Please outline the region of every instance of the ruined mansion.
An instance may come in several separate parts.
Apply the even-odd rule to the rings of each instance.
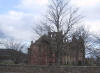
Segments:
[[[55,41],[56,41],[56,38],[57,34],[61,35],[61,33],[53,32],[49,32],[48,35],[44,35],[41,37],[36,41],[34,42],[36,43],[31,42],[31,45],[29,49],[28,47],[28,63],[34,65],[46,65],[57,64],[57,57],[58,59],[57,54],[57,49],[56,45],[57,45]],[[63,48],[60,48],[64,50],[61,50],[61,59],[60,57],[61,61],[62,66],[63,65],[67,64],[65,65],[73,65],[84,64],[85,60],[85,50],[84,41],[82,37],[80,35],[77,39],[74,35],[70,41],[68,41],[60,40],[60,44],[63,43]]]

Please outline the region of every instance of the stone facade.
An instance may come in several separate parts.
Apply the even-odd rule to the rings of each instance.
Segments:
[[[45,36],[41,37],[37,42],[36,40],[36,43],[31,42],[31,45],[29,49],[28,48],[29,60],[29,64],[38,65],[46,65],[52,63],[52,64],[55,63],[55,53],[54,53],[50,50],[48,46],[49,46],[48,42],[44,40]]]
[[[64,52],[65,54],[63,56],[63,60],[64,58],[63,63],[64,64],[68,64],[81,65],[85,63],[85,48],[83,39],[80,37],[77,39],[74,37],[73,37],[71,42],[67,42],[65,46],[66,46]]]
[[[100,66],[100,57],[97,57],[96,65],[99,66]]]
[[[39,38],[35,43],[31,42],[31,46],[30,47],[28,50],[29,57],[28,61],[29,59],[29,64],[37,65],[41,65],[56,64],[57,62],[57,57],[56,53],[57,49],[57,46],[54,46],[58,44],[55,42],[56,40],[56,35],[58,35],[58,33],[54,32],[56,33],[52,32],[54,33],[48,33],[48,35],[45,35]],[[80,65],[84,63],[85,59],[85,53],[84,40],[80,37],[76,38],[74,35],[72,39],[70,42],[66,42],[62,39],[61,38],[60,44],[63,43],[64,47],[62,51],[61,49],[62,53],[61,58],[62,64],[71,64],[76,65],[80,64]]]

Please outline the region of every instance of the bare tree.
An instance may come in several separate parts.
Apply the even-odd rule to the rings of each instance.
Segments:
[[[94,47],[95,44],[100,42],[100,38],[98,37],[95,36],[97,35],[90,34],[88,30],[84,30],[86,29],[82,26],[83,27],[78,28],[80,29],[74,34],[80,36],[83,38],[84,42],[85,49],[86,55],[94,56],[95,57],[99,57],[100,56],[99,52],[100,54],[100,49]],[[93,39],[94,38],[96,39]]]
[[[98,59],[99,56],[100,59],[100,48],[96,48],[98,49],[95,49],[95,53],[96,51],[95,55]],[[96,37],[97,41],[96,43],[99,44],[100,47],[100,37]]]
[[[4,43],[4,45],[6,49],[11,49],[11,51],[8,51],[12,59],[16,64],[19,63],[20,63],[20,62],[23,58],[25,56],[23,52],[21,51],[25,48],[25,44],[23,44],[20,42],[18,42],[14,40],[6,40]]]
[[[88,39],[91,34],[90,34],[88,30],[86,30],[85,26],[81,25],[83,26],[81,26],[73,33],[71,34],[74,35],[77,37],[82,37],[82,40],[83,38],[85,49],[87,46],[88,41],[89,43]]]
[[[100,57],[100,48],[99,47],[96,47],[96,46],[100,46],[100,37],[95,35],[92,35],[95,38],[94,42],[91,43],[89,46],[88,50],[91,51],[89,52],[91,55],[94,56],[94,57],[99,58]],[[97,45],[95,46],[95,45]]]
[[[18,51],[22,51],[24,48],[25,44],[23,44],[20,42],[13,40],[7,40],[4,42],[4,46],[8,49],[12,49]]]
[[[57,64],[61,64],[61,60],[62,56],[61,58],[62,54],[62,50],[64,45],[62,44],[64,43],[63,40],[67,41],[68,37],[70,33],[70,31],[74,31],[73,30],[72,28],[76,25],[78,25],[78,22],[79,24],[82,18],[78,11],[79,11],[78,8],[74,8],[69,5],[69,1],[67,0],[68,1],[62,0],[51,0],[51,4],[49,6],[48,14],[46,15],[45,20],[41,22],[42,23],[37,26],[38,28],[37,27],[34,31],[41,36],[42,35],[49,32],[56,32],[56,38],[55,36],[56,40],[56,45],[54,46],[58,47],[55,49],[57,49],[56,53],[57,57],[56,55],[57,59]],[[60,35],[58,34],[61,33]]]

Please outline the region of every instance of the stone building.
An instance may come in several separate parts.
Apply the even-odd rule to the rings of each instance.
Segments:
[[[57,62],[57,46],[54,45],[57,45],[56,41],[55,43],[57,35],[60,35],[61,38],[62,36],[60,32],[59,34],[56,32],[49,32],[48,35],[45,35],[39,38],[35,43],[31,42],[31,45],[29,49],[28,48],[28,53],[29,57],[28,57],[29,59],[28,60],[29,64],[40,65],[56,64]],[[58,45],[63,44],[63,48],[61,49],[64,49],[60,51],[62,51],[61,58],[61,64],[69,64],[78,65],[78,64],[80,65],[84,63],[85,58],[85,54],[84,39],[83,41],[82,37],[75,38],[77,37],[73,36],[71,41],[70,42],[62,40],[62,38],[60,40],[60,44]]]
[[[31,45],[29,49],[28,50],[29,58],[28,56],[29,60],[29,64],[40,65],[46,65],[51,63],[55,63],[55,53],[53,53],[52,49],[48,49],[51,48],[49,46],[49,42],[46,40],[48,40],[46,36],[42,36],[40,39],[35,42],[36,43],[31,42]]]
[[[65,48],[63,54],[64,52],[63,59],[63,64],[70,64],[77,65],[81,65],[85,63],[85,52],[84,41],[80,36],[78,39],[73,36],[72,41],[70,42],[66,42],[65,44]]]
[[[99,66],[100,66],[100,57],[97,57],[96,61],[96,65]]]
[[[0,49],[0,64],[26,64],[27,62],[27,54],[21,52],[11,49]]]

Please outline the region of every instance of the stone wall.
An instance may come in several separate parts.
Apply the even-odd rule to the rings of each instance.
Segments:
[[[100,67],[98,66],[94,67],[94,66],[89,67],[91,66],[31,66],[27,65],[29,66],[25,65],[0,65],[0,73],[100,73]]]

